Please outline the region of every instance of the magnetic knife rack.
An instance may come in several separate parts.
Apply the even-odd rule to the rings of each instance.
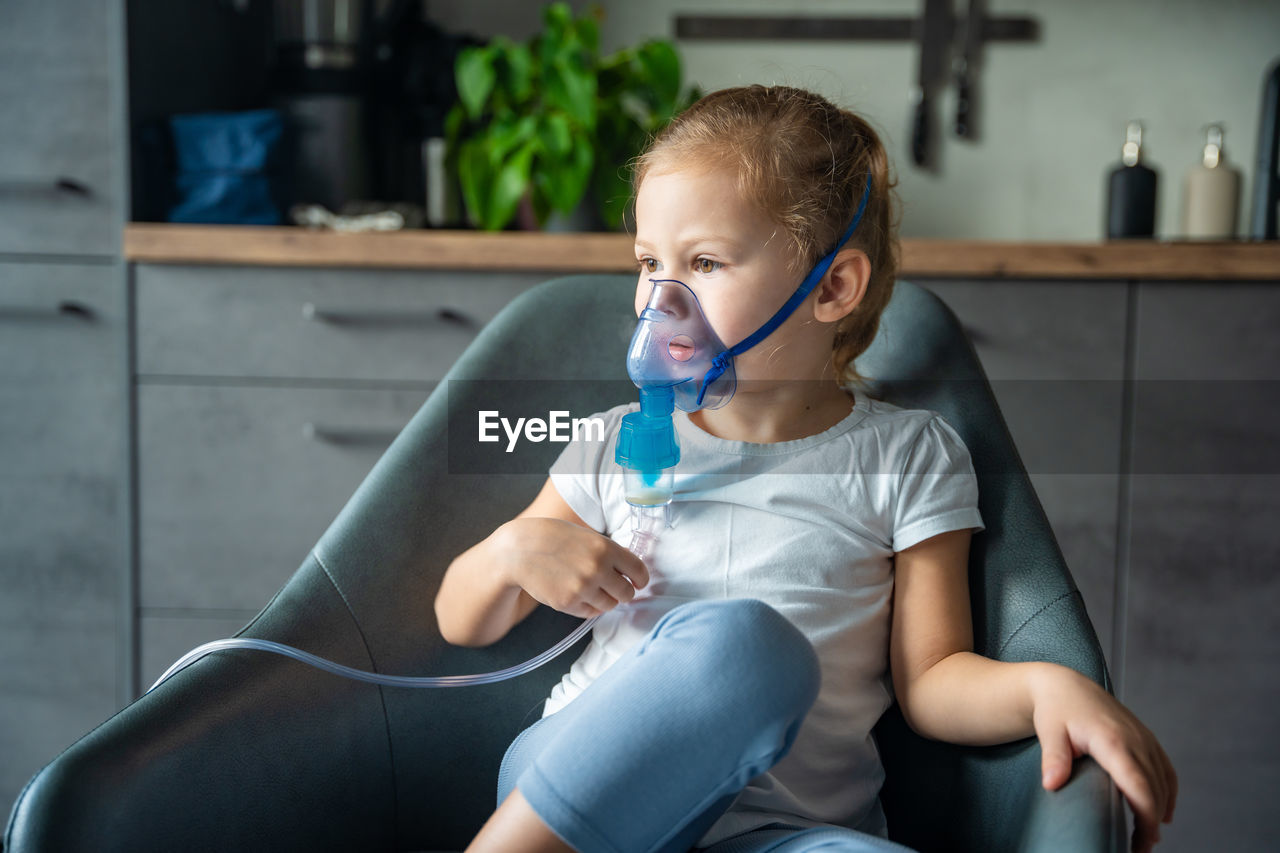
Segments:
[[[936,169],[936,133],[931,132],[933,123],[931,95],[943,82],[950,64],[958,89],[955,135],[976,140],[976,79],[983,44],[989,42],[1010,43],[1039,41],[1040,32],[1039,20],[1026,16],[986,16],[984,0],[969,0],[965,15],[955,16],[951,0],[923,0],[923,13],[920,17],[860,16],[835,17],[677,15],[674,19],[675,37],[680,40],[797,41],[914,41],[920,44],[919,78],[913,92],[914,112],[911,145],[912,160],[923,169]],[[956,58],[949,63],[956,43]]]

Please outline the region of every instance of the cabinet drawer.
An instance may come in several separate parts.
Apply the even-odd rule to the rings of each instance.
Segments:
[[[122,284],[124,272],[121,264],[58,264],[13,262],[0,264],[0,383],[24,385],[53,381],[98,385],[106,378],[123,380],[124,334]]]
[[[1275,282],[1222,282],[1214,283],[1146,282],[1140,288],[1138,319],[1141,330],[1136,342],[1136,375],[1139,380],[1194,382],[1187,390],[1197,393],[1212,393],[1214,383],[1229,381],[1259,382],[1259,389],[1280,379],[1280,289]]]
[[[1122,376],[1125,328],[1126,286],[1121,282],[1093,282],[924,280],[917,282],[936,294],[954,311],[974,343],[987,373],[992,380],[1117,380]]]
[[[429,392],[424,388],[409,390],[144,385],[138,389],[140,605],[145,608],[260,608],[300,564],[394,437],[418,410]]]
[[[988,282],[933,282],[925,285],[947,303],[957,315],[974,344],[1026,466],[1032,474],[1118,474],[1124,366],[1126,290],[1122,283]]]
[[[6,0],[0,34],[0,102],[3,106],[4,131],[0,135],[0,253],[120,254],[120,228],[124,218],[120,182],[121,157],[112,110],[120,108],[119,85],[112,82],[116,65],[124,66],[110,42],[116,31],[109,15],[123,16],[123,5],[113,0],[76,0],[54,3],[43,0]]]
[[[138,369],[142,375],[269,377],[395,381],[431,381],[440,379],[481,328],[517,295],[546,277],[540,274],[295,269],[142,265],[136,269]]]

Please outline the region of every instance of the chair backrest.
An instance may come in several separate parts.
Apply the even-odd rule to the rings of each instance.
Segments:
[[[379,689],[342,681],[270,655],[219,653],[184,671],[72,747],[34,780],[15,809],[6,850],[242,849],[461,849],[493,807],[496,770],[509,739],[540,714],[542,701],[575,654],[522,678],[489,686],[446,690]],[[492,670],[524,660],[561,639],[577,620],[542,609],[491,648],[468,651],[442,642],[431,604],[449,561],[529,502],[562,445],[524,441],[508,454],[504,442],[478,443],[478,412],[492,410],[508,417],[588,414],[636,397],[624,374],[622,354],[633,327],[634,276],[594,275],[555,280],[523,295],[486,327],[386,453],[287,585],[242,633],[290,643],[354,666],[392,673],[446,674]],[[973,352],[954,317],[936,297],[908,283],[899,283],[874,345],[858,363],[862,373],[875,379],[874,394],[893,403],[941,412],[968,443],[977,469],[986,531],[974,539],[970,570],[977,650],[1001,659],[1054,659],[1105,682],[1105,668],[1092,629]],[[955,748],[919,739],[892,710],[876,730],[888,773],[884,799],[894,836],[922,849],[1013,850],[1037,771],[1038,754],[1025,743],[984,751]]]

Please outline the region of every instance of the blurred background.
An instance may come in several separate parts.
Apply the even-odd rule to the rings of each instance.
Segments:
[[[1143,160],[1159,172],[1155,234],[1168,238],[1181,235],[1185,172],[1202,159],[1207,124],[1223,126],[1225,161],[1242,172],[1236,232],[1247,234],[1249,201],[1254,190],[1265,76],[1277,53],[1280,7],[1265,0],[1078,0],[978,0],[986,15],[1026,21],[1030,32],[978,44],[971,52],[972,136],[960,138],[953,131],[958,95],[954,68],[964,57],[964,2],[955,4],[958,29],[934,55],[932,168],[917,168],[910,156],[914,90],[920,79],[922,51],[916,33],[884,36],[853,23],[847,38],[717,37],[677,38],[677,18],[761,15],[855,19],[913,18],[924,3],[797,0],[784,8],[762,0],[657,0],[645,3],[572,1],[575,14],[595,10],[602,54],[657,38],[676,43],[686,80],[705,91],[757,81],[810,88],[865,115],[879,129],[899,169],[904,236],[1000,240],[1092,240],[1103,236],[1107,173],[1119,164],[1128,121],[1143,122]],[[344,175],[329,177],[339,187],[312,187],[312,194],[332,203],[364,200],[424,202],[421,143],[443,133],[444,116],[453,104],[452,59],[461,47],[503,36],[524,42],[543,27],[542,5],[521,0],[312,3],[314,16],[277,14],[269,2],[129,0],[129,101],[134,159],[132,219],[164,219],[164,169],[147,132],[173,114],[279,107],[297,123],[323,122],[303,144],[323,150]],[[349,49],[307,66],[305,38]]]

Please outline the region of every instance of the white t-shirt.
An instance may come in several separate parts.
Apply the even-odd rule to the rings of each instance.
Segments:
[[[870,731],[892,701],[888,659],[894,553],[948,530],[983,528],[977,505],[976,479],[967,449],[952,428],[935,412],[903,409],[859,394],[850,414],[825,432],[793,441],[763,444],[724,440],[702,431],[681,411],[674,416],[682,457],[676,469],[670,527],[660,534],[650,563],[651,581],[632,603],[604,614],[594,627],[592,641],[547,699],[544,716],[567,705],[679,603],[696,599],[757,598],[775,607],[809,638],[821,661],[822,688],[788,755],[768,773],[754,779],[699,844],[703,845],[776,821],[802,826],[831,823],[884,834],[878,795],[884,775]],[[551,468],[551,479],[563,499],[587,524],[625,546],[630,542],[629,509],[613,452],[622,415],[637,408],[634,404],[605,411],[605,441],[571,443]]]

